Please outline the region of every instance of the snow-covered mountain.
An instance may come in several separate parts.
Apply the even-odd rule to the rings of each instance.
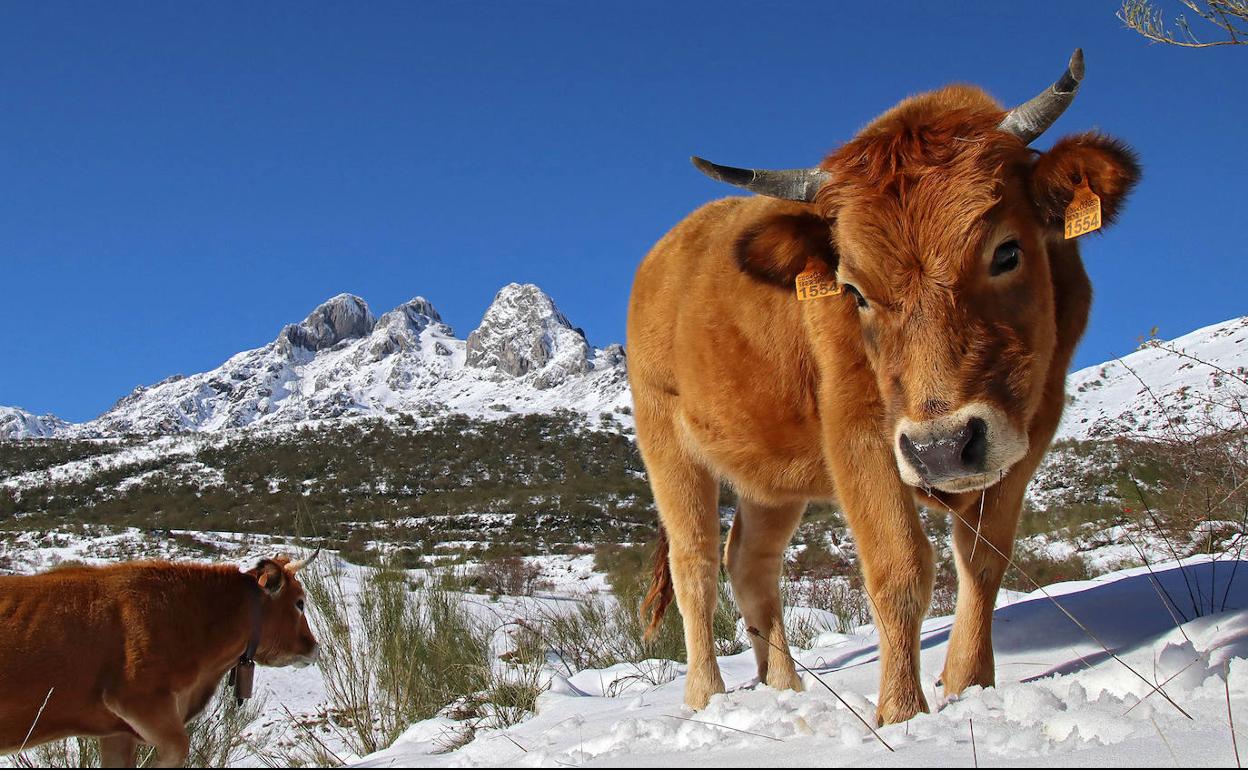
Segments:
[[[1178,438],[1197,436],[1215,427],[1245,427],[1246,416],[1243,411],[1248,402],[1248,315],[1206,327],[1169,341],[1150,341],[1129,355],[1074,372],[1067,379],[1068,403],[1057,438],[1094,439],[1123,435]]]
[[[237,354],[214,370],[139,387],[101,416],[84,424],[69,424],[51,415],[37,416],[13,407],[0,407],[0,440],[37,437],[180,433],[250,426],[273,426],[341,417],[448,411],[485,417],[569,409],[589,414],[615,411],[631,404],[622,345],[594,348],[543,291],[532,284],[510,284],[499,291],[477,328],[464,339],[458,338],[430,302],[420,296],[376,318],[362,299],[345,293],[325,302],[300,323],[287,325],[269,345]],[[1189,435],[1210,421],[1245,420],[1235,406],[1248,403],[1248,316],[1206,327],[1168,342],[1152,341],[1130,355],[1072,373],[1067,381],[1069,403],[1057,437],[1081,439],[1122,435]]]
[[[39,416],[19,408],[0,406],[0,440],[55,437],[68,429],[69,424],[52,414]]]
[[[430,302],[420,296],[376,318],[361,298],[342,293],[316,308],[300,323],[287,325],[270,344],[235,355],[214,370],[188,376],[178,375],[149,386],[141,386],[96,419],[74,426],[46,417],[38,433],[28,420],[24,431],[0,432],[0,437],[165,434],[299,423],[303,421],[400,413],[426,414],[446,410],[479,416],[550,411],[561,407],[589,414],[610,412],[629,403],[623,347],[593,348],[538,286],[511,284],[499,291],[478,328],[465,340],[458,338]]]

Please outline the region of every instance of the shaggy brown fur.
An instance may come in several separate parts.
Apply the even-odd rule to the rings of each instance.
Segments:
[[[133,766],[139,743],[156,746],[159,766],[181,767],[190,749],[184,725],[205,707],[223,677],[238,661],[252,636],[254,611],[260,611],[261,631],[255,658],[260,664],[278,666],[312,661],[317,645],[302,611],[303,590],[286,558],[266,559],[246,574],[231,566],[156,562],[134,562],[102,567],[68,567],[33,576],[0,576],[0,754],[72,736],[98,736],[104,766]]]
[[[955,86],[905,100],[822,162],[832,177],[812,205],[759,197],[722,199],[700,208],[661,239],[638,269],[630,304],[628,346],[639,442],[667,539],[646,606],[652,628],[673,594],[683,617],[690,662],[685,702],[698,709],[724,687],[714,656],[710,622],[717,598],[720,480],[731,483],[741,500],[723,556],[743,615],[767,640],[754,640],[760,678],[775,687],[801,687],[784,637],[778,583],[783,553],[810,499],[838,499],[853,530],[881,638],[882,669],[877,717],[881,724],[903,720],[928,707],[918,680],[919,625],[930,603],[934,555],[918,518],[916,504],[951,510],[960,593],[943,680],[947,693],[994,682],[990,624],[996,595],[1010,553],[1024,490],[1056,429],[1064,402],[1064,376],[1087,319],[1092,294],[1075,242],[1062,239],[1063,212],[1082,179],[1099,195],[1109,223],[1139,175],[1135,160],[1123,144],[1092,133],[1064,139],[1042,155],[996,127],[1005,111],[978,88]],[[949,430],[982,419],[989,437],[984,473],[924,484],[899,447],[901,437]],[[812,258],[859,294],[797,302],[792,281]],[[1022,250],[1016,269],[991,273],[995,249],[1012,241]],[[976,527],[991,546],[974,543]]]

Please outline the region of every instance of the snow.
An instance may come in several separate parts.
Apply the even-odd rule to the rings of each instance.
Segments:
[[[1017,597],[996,612],[997,688],[973,688],[955,699],[943,699],[933,681],[943,662],[952,618],[932,618],[923,625],[922,665],[932,712],[878,732],[896,751],[891,754],[818,680],[822,679],[870,722],[878,675],[878,638],[868,626],[851,635],[824,634],[813,649],[794,651],[798,660],[819,675],[805,675],[806,693],[782,692],[755,684],[752,652],[719,659],[731,692],[713,698],[707,709],[695,713],[681,706],[683,674],[663,685],[609,686],[632,672],[627,665],[556,679],[539,700],[537,716],[506,731],[484,731],[463,749],[440,755],[445,724],[437,720],[415,725],[391,747],[358,763],[361,767],[524,766],[896,766],[967,765],[976,760],[988,764],[1050,766],[1095,763],[1117,766],[1173,764],[1171,749],[1186,764],[1228,764],[1234,760],[1226,715],[1226,677],[1235,713],[1248,714],[1248,582],[1233,583],[1225,611],[1192,618],[1182,570],[1175,564],[1156,565],[1158,579],[1190,619],[1177,627],[1145,569],[1134,569]],[[1218,610],[1233,568],[1205,560],[1186,563],[1187,577],[1215,596]],[[1119,657],[1112,657],[1062,614],[1055,601],[1080,620]],[[1152,690],[1155,683],[1194,719],[1190,720]]]

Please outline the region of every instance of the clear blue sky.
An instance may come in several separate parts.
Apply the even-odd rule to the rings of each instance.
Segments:
[[[535,281],[600,345],[623,339],[628,287],[639,258],[664,231],[699,204],[729,192],[694,172],[686,159],[694,152],[727,163],[782,167],[813,164],[864,123],[905,95],[956,81],[975,82],[1009,103],[1029,97],[1056,77],[1073,47],[1085,47],[1089,72],[1079,99],[1039,147],[1063,133],[1099,128],[1127,139],[1142,155],[1146,178],[1116,229],[1083,245],[1098,294],[1092,324],[1076,362],[1084,366],[1127,351],[1152,325],[1168,336],[1245,313],[1247,48],[1180,50],[1146,43],[1114,18],[1117,2],[977,3],[600,2],[70,3],[44,1],[0,4],[0,298],[0,402],[81,421],[99,413],[138,384],[213,367],[235,352],[264,344],[320,302],[343,290],[363,296],[378,314],[418,294],[428,297],[462,336],[471,331],[496,290],[509,281]]]

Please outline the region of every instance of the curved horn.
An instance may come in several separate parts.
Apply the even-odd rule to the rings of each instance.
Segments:
[[[320,548],[319,547],[314,550],[313,554],[305,559],[296,561],[290,563],[289,568],[292,572],[297,572],[310,564],[316,559],[320,552]]]
[[[1014,134],[1028,145],[1046,131],[1073,102],[1085,73],[1082,49],[1075,49],[1064,73],[1053,85],[1030,100],[1012,109],[998,125],[998,129]]]
[[[713,179],[743,188],[762,195],[795,201],[812,202],[820,188],[831,179],[831,174],[818,168],[779,170],[768,170],[746,169],[719,165],[695,156],[690,159],[698,170]]]

